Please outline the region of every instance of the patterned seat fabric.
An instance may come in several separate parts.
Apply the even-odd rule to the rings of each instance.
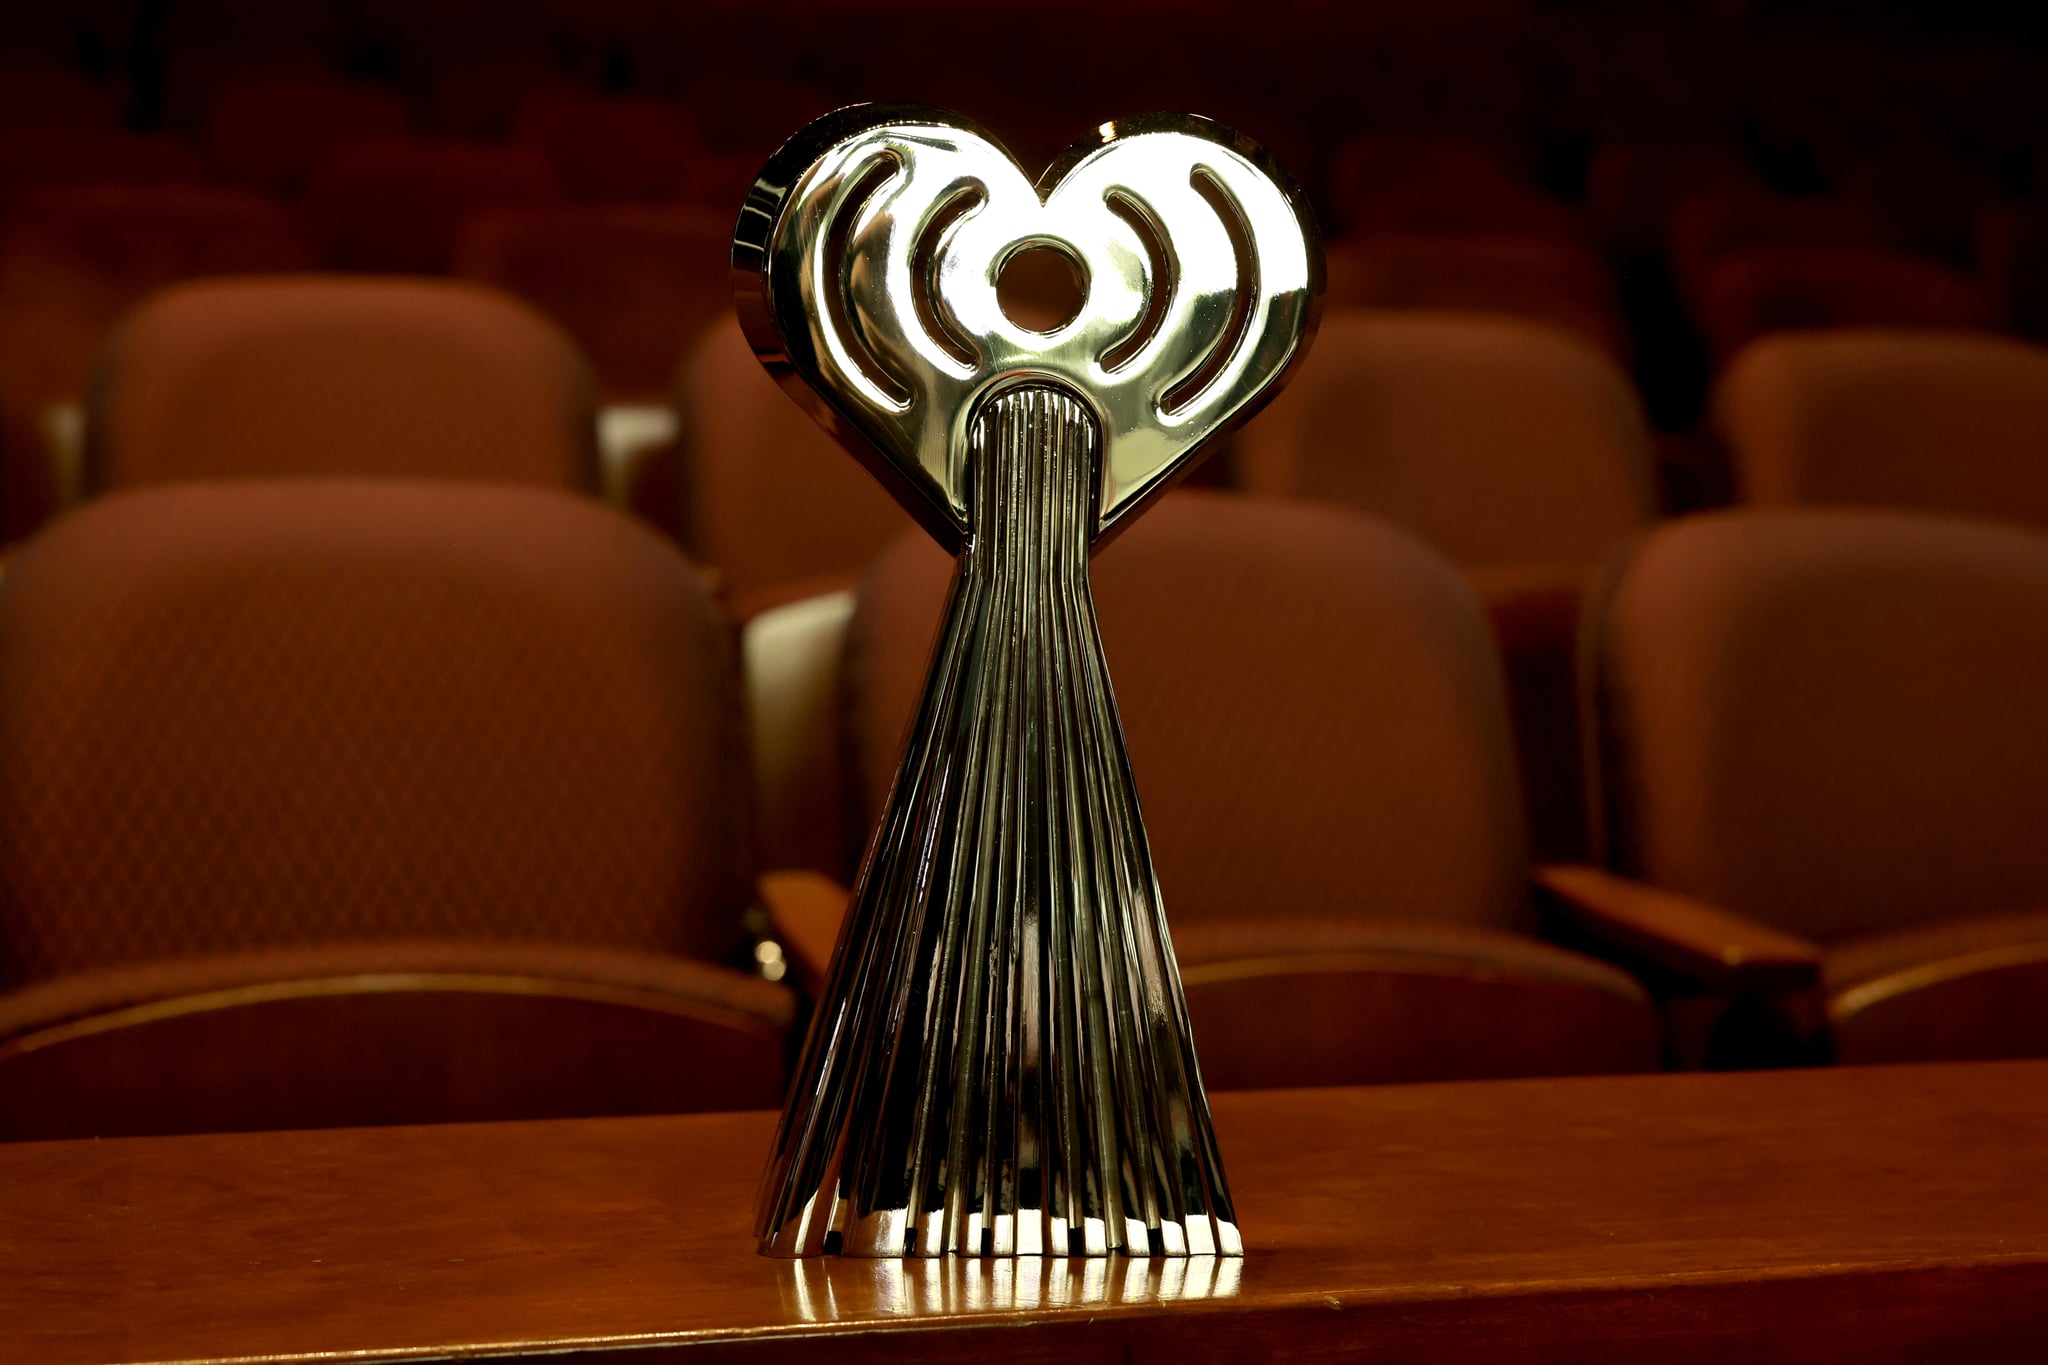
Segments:
[[[1841,1056],[1865,1060],[1994,1055],[2011,1046],[2048,1048],[2039,972],[2048,920],[2016,911],[2048,902],[2048,765],[2048,542],[1992,523],[1870,511],[1773,509],[1694,518],[1646,536],[1615,568],[1587,610],[1602,827],[1608,862],[1631,876],[1823,943]]]
[[[12,559],[0,603],[0,983],[15,985],[113,964],[259,948],[416,937],[593,944],[722,958],[735,950],[751,869],[747,790],[727,629],[691,567],[653,534],[583,499],[545,491],[422,482],[306,481],[170,487],[112,496],[63,521]]]
[[[103,355],[88,414],[88,479],[102,489],[182,479],[287,475],[415,476],[596,487],[594,391],[587,367],[568,338],[533,310],[493,290],[445,281],[279,276],[202,282],[164,291],[128,317]]]
[[[1657,1035],[1640,991],[1620,972],[1530,940],[1524,832],[1499,668],[1480,607],[1454,570],[1400,530],[1336,509],[1180,492],[1165,499],[1099,555],[1093,574],[1103,636],[1170,924],[1187,970],[1191,1008],[1215,1084],[1301,1084],[1654,1067]],[[950,579],[951,561],[920,533],[895,543],[864,579],[847,645],[846,672],[855,782],[865,819],[882,806]]]

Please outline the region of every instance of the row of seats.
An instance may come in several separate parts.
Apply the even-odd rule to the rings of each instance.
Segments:
[[[681,553],[623,516],[561,492],[408,479],[280,479],[138,488],[77,511],[17,552],[0,594],[0,1131],[12,1138],[773,1105],[798,1005],[790,989],[735,969],[752,903],[770,932],[752,957],[815,983],[845,900],[825,878],[757,875],[739,669],[719,606]],[[1982,522],[1872,511],[1754,510],[1682,519],[1641,538],[1608,563],[1585,616],[1599,865],[1533,867],[1524,836],[1501,668],[1482,605],[1454,566],[1391,523],[1309,504],[1191,492],[1172,495],[1100,557],[1094,590],[1206,1073],[1217,1088],[1634,1070],[1679,1063],[2038,1055],[2048,1044],[2039,979],[2048,944],[2043,693],[2048,677],[2048,539]],[[875,561],[803,681],[844,716],[847,782],[864,817],[881,805],[951,573],[946,556],[913,532]]]
[[[1573,855],[1586,843],[1577,801],[1582,752],[1573,726],[1574,624],[1584,582],[1612,547],[1659,515],[1653,442],[1622,373],[1600,354],[1553,330],[1493,318],[1332,312],[1300,377],[1218,463],[1243,490],[1346,504],[1401,522],[1458,563],[1486,600],[1508,658],[1531,815],[1544,854]],[[475,477],[617,491],[600,464],[589,375],[570,343],[513,302],[479,289],[433,282],[308,279],[200,285],[168,293],[133,317],[103,354],[85,428],[82,488],[93,491],[172,479],[277,472]],[[1758,502],[1881,503],[2048,523],[2039,449],[2048,357],[2023,342],[1945,334],[1850,332],[1786,337],[1752,348],[1721,384],[1716,411],[1744,498]],[[742,616],[842,583],[908,522],[893,502],[768,380],[729,318],[708,333],[677,383],[674,460],[647,459],[629,489],[708,564]],[[792,846],[830,872],[851,870],[821,834]]]
[[[485,289],[431,281],[310,276],[223,281],[173,288],[131,315],[99,350],[89,419],[96,486],[172,474],[228,473],[244,458],[361,473],[364,424],[384,425],[388,464],[494,477],[536,477],[593,488],[593,378],[573,343],[509,298]],[[1300,380],[1233,448],[1232,481],[1249,490],[1329,497],[1395,516],[1474,569],[1583,566],[1657,508],[1653,440],[1621,367],[1559,329],[1470,314],[1331,308]],[[2040,349],[1985,333],[1847,329],[1788,333],[1747,348],[1719,383],[1715,414],[1746,496],[1890,501],[2025,517],[2040,498],[2028,484],[2029,406],[2040,384]],[[676,382],[693,491],[690,542],[748,593],[851,567],[860,559],[822,545],[807,553],[812,527],[779,531],[700,483],[722,478],[741,447],[775,472],[823,468],[788,448],[830,449],[827,439],[775,405],[730,321],[717,322],[705,297],[707,327]],[[1788,383],[1795,394],[1828,387],[1870,416],[1823,452],[1808,435],[1774,441],[1749,394]],[[1959,421],[2001,443],[1973,439],[1969,454],[1939,459],[1938,431]],[[437,388],[406,364],[469,366],[466,386]],[[177,401],[124,414],[133,389],[162,384]],[[479,245],[499,249],[509,269],[518,254],[503,237]],[[522,453],[533,440],[562,447],[544,459]],[[366,401],[395,383],[396,410]],[[278,451],[275,438],[289,432],[299,453]],[[331,425],[304,418],[332,407]]]

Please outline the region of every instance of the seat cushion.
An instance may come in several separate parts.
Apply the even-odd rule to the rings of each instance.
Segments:
[[[1639,985],[1611,966],[1519,935],[1481,928],[1305,916],[1177,926],[1174,937],[1206,1084],[1216,1089],[1387,1083],[1656,1070],[1662,1054],[1658,1023]]]
[[[1851,939],[1830,950],[1824,968],[1838,1058],[1858,1062],[2048,1056],[2048,924],[2048,908],[1945,920]]]

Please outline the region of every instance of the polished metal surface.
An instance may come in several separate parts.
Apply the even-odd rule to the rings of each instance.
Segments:
[[[775,155],[761,175],[736,228],[737,295],[742,326],[765,361],[813,413],[857,450],[935,535],[956,548],[970,527],[966,432],[984,394],[1029,377],[1059,381],[1095,412],[1104,446],[1099,522],[1109,529],[1168,484],[1211,438],[1251,411],[1307,348],[1322,287],[1321,245],[1301,196],[1256,145],[1205,119],[1164,114],[1104,125],[1045,172],[1042,197],[1004,150],[965,121],[936,111],[865,105],[822,118]],[[1013,255],[1039,245],[1065,253],[1083,276],[1085,299],[1077,315],[1049,333],[1012,322],[999,304],[995,280]]]
[[[743,325],[764,361],[960,558],[937,646],[897,776],[856,886],[760,1191],[756,1233],[773,1255],[1237,1255],[1243,1250],[1213,1132],[1089,589],[1090,553],[1174,478],[1204,443],[1267,396],[1309,342],[1321,283],[1321,253],[1307,210],[1255,145],[1202,120],[1166,116],[1107,126],[1048,171],[1043,198],[1002,151],[966,122],[933,111],[874,106],[828,115],[770,161],[741,215],[734,255]],[[1075,316],[1043,333],[1011,321],[996,294],[1003,265],[1027,247],[1051,247],[1080,268],[1085,295]]]

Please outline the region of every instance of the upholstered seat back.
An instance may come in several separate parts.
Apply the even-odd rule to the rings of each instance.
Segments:
[[[0,986],[123,962],[248,949],[401,938],[563,941],[721,957],[735,948],[752,866],[745,771],[727,629],[690,565],[648,530],[567,493],[408,481],[297,481],[171,487],[112,496],[71,515],[11,559],[0,595]]]
[[[588,369],[565,334],[529,308],[489,289],[446,281],[284,276],[215,281],[170,289],[141,306],[114,335],[101,361],[89,410],[89,480],[102,489],[195,478],[291,475],[412,476],[474,479],[587,488],[596,487],[594,398]]]
[[[1169,919],[1178,927],[1286,916],[1296,923],[1366,918],[1506,927],[1521,919],[1525,870],[1520,807],[1499,672],[1483,614],[1453,569],[1404,532],[1348,511],[1182,492],[1168,497],[1097,557],[1092,574],[1105,646]],[[951,561],[920,533],[896,543],[864,580],[848,644],[849,703],[860,804],[872,820],[893,776],[904,726],[918,694],[949,579]]]
[[[2048,903],[2048,547],[2040,536],[1983,523],[1874,512],[1784,510],[1721,514],[1674,523],[1644,538],[1618,564],[1585,618],[1607,855],[1624,872],[1826,942],[1942,917],[2025,909]]]

